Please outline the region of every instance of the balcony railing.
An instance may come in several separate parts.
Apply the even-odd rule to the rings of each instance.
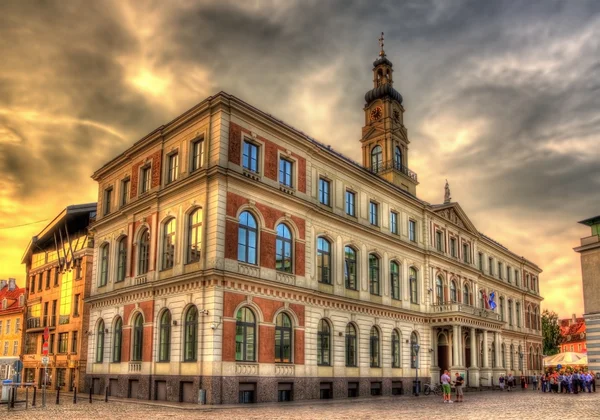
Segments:
[[[130,361],[129,364],[129,372],[140,372],[142,369],[142,362],[138,361]]]
[[[37,328],[41,328],[42,327],[41,318],[39,317],[31,317],[27,319],[27,329]]]
[[[497,321],[500,321],[500,314],[488,309],[484,309],[476,307],[469,305],[458,303],[440,303],[431,305],[430,313],[441,313],[439,314],[454,312],[465,313],[463,314],[473,315]]]
[[[419,181],[418,180],[417,174],[409,169],[408,167],[404,166],[393,160],[389,160],[391,161],[377,163],[379,164],[369,169],[371,172],[376,174],[385,172],[391,170],[395,170],[400,172],[407,176],[415,181]]]

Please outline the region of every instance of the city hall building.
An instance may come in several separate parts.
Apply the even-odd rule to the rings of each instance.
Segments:
[[[107,387],[112,396],[158,400],[219,403],[260,402],[410,393],[416,376],[422,382],[437,382],[443,369],[464,373],[469,386],[492,386],[502,373],[531,374],[542,372],[542,341],[540,320],[539,267],[479,232],[459,204],[451,201],[449,187],[441,204],[428,204],[417,197],[418,176],[410,168],[409,139],[403,121],[402,95],[393,87],[392,64],[382,50],[373,65],[373,87],[365,94],[364,125],[355,145],[362,150],[362,164],[356,163],[274,117],[225,92],[212,96],[155,130],[92,174],[99,186],[97,219],[90,228],[94,236],[93,279],[88,303],[90,312],[87,383],[100,393]]]

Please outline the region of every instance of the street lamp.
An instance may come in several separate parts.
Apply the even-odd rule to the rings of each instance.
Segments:
[[[418,355],[420,347],[418,343],[414,343],[413,346],[413,353],[415,369],[415,377],[414,392],[414,396],[419,396],[418,375]]]

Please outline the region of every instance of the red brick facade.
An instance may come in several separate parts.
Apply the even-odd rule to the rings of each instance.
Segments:
[[[152,169],[151,188],[154,188],[160,185],[161,165],[162,159],[162,153],[160,149],[142,160],[137,162],[132,165],[131,181],[130,192],[130,198],[134,198],[138,195],[139,175],[139,171],[140,167],[149,162],[151,163]]]

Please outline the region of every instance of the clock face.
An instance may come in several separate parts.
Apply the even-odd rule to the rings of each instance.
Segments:
[[[379,120],[382,116],[382,108],[378,106],[371,110],[370,117],[372,121],[374,121]]]

